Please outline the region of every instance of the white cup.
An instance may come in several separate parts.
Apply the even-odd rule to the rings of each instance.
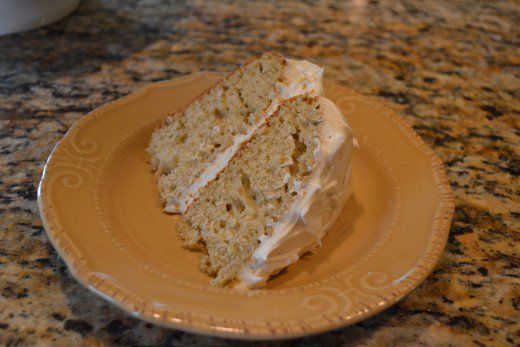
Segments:
[[[0,0],[0,35],[4,35],[32,29],[52,23],[66,16],[76,9],[81,0]]]

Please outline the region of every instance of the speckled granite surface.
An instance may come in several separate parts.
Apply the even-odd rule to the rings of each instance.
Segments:
[[[520,344],[520,231],[520,100],[519,2],[512,1],[492,2],[482,1],[316,1],[295,2],[130,1],[85,1],[73,15],[55,25],[25,33],[0,38],[0,344],[138,344],[236,344],[230,340],[215,339],[154,326],[132,318],[84,289],[70,275],[46,237],[37,211],[36,188],[45,159],[61,136],[84,113],[152,82],[204,70],[228,71],[250,55],[270,48],[326,66],[327,77],[365,94],[379,96],[392,103],[445,161],[457,205],[448,245],[434,273],[400,303],[376,317],[344,329],[290,342],[297,345],[328,345],[332,344],[383,345],[391,344],[514,345]]]

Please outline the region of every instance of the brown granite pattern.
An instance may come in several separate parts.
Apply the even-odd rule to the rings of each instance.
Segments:
[[[72,278],[47,239],[37,211],[36,188],[45,159],[65,131],[86,112],[152,82],[204,70],[228,71],[252,54],[273,48],[294,57],[309,59],[326,67],[326,77],[368,95],[376,95],[389,101],[444,160],[456,198],[457,207],[447,247],[434,273],[405,299],[382,314],[351,327],[290,342],[297,345],[353,344],[358,345],[414,344],[480,345],[520,345],[520,229],[520,100],[519,2],[513,1],[279,1],[261,2],[242,1],[85,1],[71,17],[45,28],[0,38],[0,344],[13,345],[36,344],[200,344],[231,345],[236,342],[165,329],[135,319],[87,291]]]

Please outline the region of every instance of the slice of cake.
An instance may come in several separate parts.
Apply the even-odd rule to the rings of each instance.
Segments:
[[[179,232],[187,247],[202,250],[205,254],[201,262],[201,269],[214,277],[212,284],[218,286],[230,285],[240,288],[250,288],[262,286],[269,277],[300,258],[302,254],[315,249],[326,232],[338,217],[350,192],[350,158],[354,143],[352,133],[340,110],[327,98],[300,96],[283,102],[274,114],[235,155],[224,170],[200,192],[199,197],[189,206],[180,223]]]
[[[153,133],[148,149],[151,165],[157,176],[160,195],[166,212],[175,213],[183,213],[192,200],[197,197],[201,188],[208,184],[223,169],[242,144],[249,139],[256,130],[276,109],[281,100],[306,93],[317,95],[322,92],[321,80],[323,69],[312,63],[287,59],[275,52],[267,52],[251,60],[212,87],[189,104],[185,109],[167,118],[166,122]]]

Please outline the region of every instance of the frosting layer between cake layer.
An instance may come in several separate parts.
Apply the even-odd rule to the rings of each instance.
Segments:
[[[323,68],[304,60],[285,59],[287,63],[285,69],[283,82],[276,82],[276,91],[269,97],[272,101],[263,114],[260,121],[247,128],[246,132],[237,135],[233,138],[231,146],[219,155],[214,161],[207,163],[204,171],[195,179],[193,183],[181,189],[183,193],[181,197],[170,197],[167,202],[165,208],[165,212],[172,213],[184,213],[189,205],[198,195],[199,190],[204,187],[211,181],[216,178],[217,174],[227,166],[230,160],[244,142],[251,138],[258,128],[263,125],[268,118],[275,112],[282,100],[288,99],[302,94],[315,95],[322,95],[323,91],[322,80]]]

